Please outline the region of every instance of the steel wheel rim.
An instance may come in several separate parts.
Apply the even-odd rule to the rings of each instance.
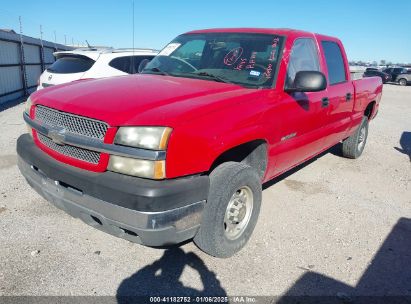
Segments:
[[[400,81],[400,85],[404,86],[405,84],[405,80],[401,79]]]
[[[243,186],[236,190],[232,196],[228,204],[225,212],[224,223],[225,236],[229,239],[234,240],[238,238],[242,235],[249,223],[251,216],[253,208],[253,193],[251,189],[247,186]]]
[[[358,142],[358,149],[360,152],[363,147],[365,143],[366,135],[366,128],[364,127],[363,126],[360,130],[360,132]]]

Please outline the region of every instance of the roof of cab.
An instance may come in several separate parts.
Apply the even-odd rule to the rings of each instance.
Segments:
[[[216,28],[212,29],[206,29],[190,31],[185,34],[215,33],[247,33],[270,34],[275,34],[279,35],[292,37],[305,36],[310,36],[321,37],[322,39],[337,40],[337,38],[320,34],[315,33],[301,30],[286,28]]]

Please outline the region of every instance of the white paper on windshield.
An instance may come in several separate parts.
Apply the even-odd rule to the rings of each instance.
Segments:
[[[167,45],[158,55],[167,56],[168,56],[178,48],[181,44],[179,43],[171,43]]]

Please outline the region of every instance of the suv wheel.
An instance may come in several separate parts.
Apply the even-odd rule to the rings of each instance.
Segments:
[[[398,80],[398,83],[402,86],[406,86],[407,84],[407,80],[403,78],[402,78]]]
[[[260,209],[262,197],[262,186],[257,172],[249,166],[242,163],[226,162],[214,169],[210,175],[210,186],[208,198],[202,217],[202,222],[199,230],[194,239],[195,244],[203,251],[215,257],[226,258],[231,256],[243,248],[249,239],[253,231],[257,221]]]

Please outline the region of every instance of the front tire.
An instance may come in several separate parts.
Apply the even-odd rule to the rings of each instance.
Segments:
[[[262,197],[262,187],[258,173],[251,167],[242,163],[230,162],[226,162],[214,169],[210,175],[210,188],[207,202],[202,217],[202,222],[199,230],[194,239],[195,244],[203,251],[215,257],[224,258],[230,257],[242,249],[249,239],[254,229],[259,215]]]
[[[399,85],[404,86],[408,85],[407,84],[407,80],[403,78],[402,78],[398,80]]]
[[[342,148],[342,152],[343,156],[348,158],[355,159],[361,156],[365,147],[368,135],[368,117],[364,116],[360,125],[354,134],[353,134],[345,140],[343,141]]]

